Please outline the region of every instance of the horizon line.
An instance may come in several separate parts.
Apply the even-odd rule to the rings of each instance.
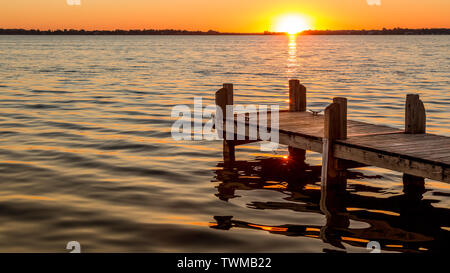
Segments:
[[[122,34],[161,35],[168,35],[172,34],[183,35],[195,34],[212,35],[288,35],[288,32],[274,32],[270,31],[256,32],[222,32],[214,30],[210,30],[206,31],[198,30],[168,29],[116,29],[112,30],[100,29],[89,30],[81,29],[50,29],[44,30],[40,29],[10,28],[0,28],[0,34],[31,34],[35,33],[44,34],[92,34]],[[296,34],[310,35],[319,34],[384,34],[436,34],[450,34],[450,28],[441,27],[443,28],[405,28],[397,27],[388,29],[384,27],[380,29],[341,29],[337,30],[323,29],[311,29],[302,31]]]

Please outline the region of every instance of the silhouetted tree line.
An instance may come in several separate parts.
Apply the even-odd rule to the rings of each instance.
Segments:
[[[446,28],[426,28],[418,29],[398,28],[388,29],[384,28],[380,30],[311,30],[303,31],[302,34],[311,35],[450,35],[450,29]]]
[[[137,30],[82,30],[67,29],[61,30],[40,30],[32,29],[28,30],[24,29],[0,29],[0,35],[280,35],[285,33],[264,31],[264,33],[225,33],[212,30],[206,31],[199,31],[177,30],[172,29],[160,30],[151,29]],[[388,29],[384,28],[380,30],[307,30],[302,32],[301,34],[308,35],[450,35],[450,29],[446,28],[428,28],[418,29],[398,28]]]
[[[113,30],[76,30],[72,29],[56,30],[40,30],[32,29],[28,30],[24,29],[0,29],[0,35],[209,35],[228,34],[232,33],[221,33],[217,31],[212,30],[206,31],[198,31],[176,30],[172,29],[160,30],[151,29],[137,30],[119,30],[121,29]]]

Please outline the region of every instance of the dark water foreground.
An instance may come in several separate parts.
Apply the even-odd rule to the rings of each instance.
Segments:
[[[353,184],[347,189],[334,189],[329,192],[328,203],[329,209],[325,210],[321,205],[320,180],[321,166],[312,166],[289,156],[288,158],[268,158],[251,161],[239,161],[230,169],[217,170],[218,192],[215,196],[224,201],[239,197],[236,191],[266,190],[282,192],[285,196],[281,202],[261,201],[255,201],[246,205],[250,208],[260,210],[286,210],[302,213],[323,214],[327,222],[323,225],[286,224],[273,226],[250,222],[230,216],[215,216],[216,223],[211,225],[212,228],[224,230],[237,229],[249,229],[283,236],[315,238],[333,246],[336,249],[324,247],[322,251],[327,252],[345,251],[347,244],[358,247],[366,248],[368,243],[374,240],[380,243],[382,251],[418,252],[431,251],[445,252],[447,244],[450,239],[450,231],[441,229],[442,226],[448,226],[450,219],[450,209],[435,208],[432,201],[423,199],[424,190],[420,187],[405,187],[403,194],[385,198],[358,195],[358,192],[381,193],[382,188]],[[370,179],[380,179],[380,176],[367,176],[355,169],[347,171],[347,179],[359,180]],[[368,224],[364,227],[352,227],[352,221]],[[223,163],[218,165],[223,168]]]
[[[365,252],[367,241],[379,241],[386,251],[438,251],[448,244],[450,196],[449,184],[427,180],[425,193],[403,193],[403,174],[370,167],[354,170],[348,175],[348,192],[337,196],[335,217],[327,217],[320,211],[320,154],[308,153],[307,166],[300,168],[283,157],[288,155],[287,147],[281,147],[274,153],[261,152],[258,145],[246,145],[238,148],[237,156],[240,161],[231,172],[222,170],[222,142],[200,141],[176,141],[171,136],[171,110],[174,105],[192,105],[194,96],[202,96],[205,104],[213,103],[213,95],[223,82],[235,83],[235,103],[250,104],[276,103],[286,107],[288,78],[299,78],[308,89],[308,109],[319,110],[324,108],[335,95],[349,98],[349,118],[402,128],[404,118],[404,100],[407,93],[420,93],[426,107],[428,132],[450,136],[449,36],[310,36],[291,38],[280,36],[143,37],[127,36],[83,37],[0,36],[0,252],[64,252],[68,241],[79,241],[85,252],[317,252],[332,251]]]

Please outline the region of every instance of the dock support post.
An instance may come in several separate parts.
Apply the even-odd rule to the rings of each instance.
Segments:
[[[295,79],[291,79],[293,80],[289,80],[289,111],[294,112],[305,112],[306,110],[306,87],[301,84],[299,80]]]
[[[426,134],[426,113],[424,105],[420,98],[418,94],[408,94],[406,98],[405,115],[405,134]],[[424,178],[415,176],[414,175],[404,174],[403,177],[404,193],[409,196],[421,196],[425,191],[425,183]]]
[[[328,221],[332,216],[335,209],[333,205],[335,199],[339,196],[345,193],[347,183],[346,174],[346,170],[339,167],[338,160],[334,156],[334,152],[333,148],[335,140],[342,140],[347,138],[347,100],[344,98],[334,98],[333,103],[328,106],[325,110],[324,135],[323,142],[321,188],[321,201],[320,203],[321,209],[327,217]]]
[[[410,134],[424,134],[426,131],[426,114],[423,102],[420,99],[419,95],[415,94],[408,94],[406,99],[405,116],[405,133]]]
[[[231,140],[226,140],[226,123],[227,111],[227,105],[233,105],[233,84],[225,83],[222,88],[217,91],[215,99],[216,101],[216,105],[220,107],[222,111],[224,119],[222,124],[223,132],[218,132],[223,135],[224,140],[223,141],[223,149],[224,167],[228,169],[232,167],[232,166],[235,161],[235,143]]]
[[[289,112],[305,112],[307,103],[306,98],[306,87],[302,85],[298,79],[290,79],[289,82]],[[292,147],[289,147],[289,158],[295,162],[295,165],[303,166],[305,164],[306,154],[306,150]]]
[[[403,184],[404,186],[403,191],[405,195],[406,196],[410,198],[415,199],[421,200],[422,198],[423,193],[425,193],[425,181],[423,177],[420,177],[404,173],[403,176]]]
[[[306,159],[306,150],[293,147],[289,146],[288,148],[289,154],[289,159],[293,161],[297,164],[304,164],[302,165],[306,164],[304,163]]]
[[[333,99],[333,103],[328,106],[325,110],[325,114],[322,162],[321,189],[321,196],[320,205],[321,211],[326,215],[326,224],[321,230],[320,235],[322,240],[335,246],[340,248],[344,248],[341,242],[341,236],[335,231],[348,228],[350,224],[348,216],[346,212],[345,198],[347,182],[346,173],[346,169],[342,168],[343,164],[339,164],[340,162],[334,155],[333,145],[335,140],[347,139],[347,99],[338,97]]]

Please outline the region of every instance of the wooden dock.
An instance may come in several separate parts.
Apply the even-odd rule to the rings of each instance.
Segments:
[[[322,115],[307,111],[306,88],[297,80],[289,80],[289,110],[279,112],[279,140],[280,144],[288,145],[291,153],[302,154],[307,150],[322,153],[322,188],[346,185],[345,169],[364,166],[374,166],[404,173],[404,180],[405,186],[424,187],[424,178],[446,182],[450,182],[450,137],[431,134],[426,134],[426,114],[424,106],[418,95],[412,94],[407,95],[405,111],[405,129],[401,130],[392,127],[372,124],[357,121],[347,120],[347,100],[343,98],[334,98]],[[250,139],[249,128],[259,125],[245,118],[244,123],[246,130],[245,140],[224,140],[224,161],[226,166],[231,166],[235,158],[235,146],[261,140],[259,137],[255,140]],[[224,84],[223,88],[216,92],[216,104],[226,112],[226,105],[233,105],[233,84]],[[235,118],[234,122],[236,127],[243,122]],[[269,120],[267,129],[271,129]]]

